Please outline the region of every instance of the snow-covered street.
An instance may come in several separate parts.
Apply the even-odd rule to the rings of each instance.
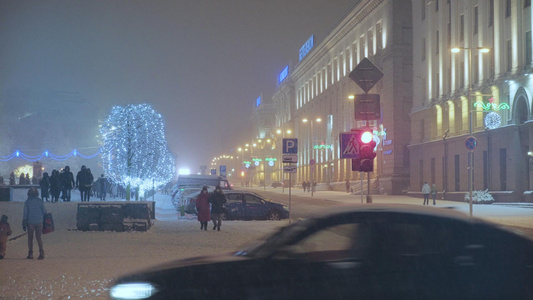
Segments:
[[[220,232],[211,230],[200,232],[200,225],[194,216],[181,217],[172,204],[168,195],[156,195],[156,219],[149,232],[84,232],[76,230],[76,207],[78,202],[62,203],[44,203],[47,210],[53,214],[57,231],[43,236],[46,258],[42,261],[35,259],[27,261],[27,236],[8,242],[6,256],[0,263],[2,274],[0,278],[0,299],[76,299],[81,298],[106,299],[109,282],[119,275],[171,260],[200,255],[230,252],[271,232],[280,226],[287,225],[289,221],[232,221],[224,222]],[[24,202],[0,202],[0,214],[8,215],[13,234],[10,238],[22,233],[21,221]],[[78,199],[79,195],[73,193],[73,199]],[[34,251],[39,249],[34,242]]]

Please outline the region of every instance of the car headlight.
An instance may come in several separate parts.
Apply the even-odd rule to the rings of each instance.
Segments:
[[[146,299],[154,295],[157,291],[156,287],[150,283],[144,282],[135,282],[131,283],[126,283],[118,284],[110,288],[110,297],[113,299]]]

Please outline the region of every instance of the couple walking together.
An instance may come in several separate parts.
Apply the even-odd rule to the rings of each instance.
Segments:
[[[196,206],[198,214],[198,220],[201,224],[201,230],[207,230],[208,221],[213,220],[213,230],[220,230],[222,218],[221,218],[224,211],[224,204],[226,203],[226,199],[224,194],[221,189],[220,186],[216,186],[215,191],[211,194],[208,193],[207,186],[204,186],[201,191],[198,197],[196,202]],[[210,203],[211,205],[211,211],[210,208]]]

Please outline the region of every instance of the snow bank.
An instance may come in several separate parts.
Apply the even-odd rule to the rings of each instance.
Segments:
[[[156,195],[156,220],[148,232],[126,232],[98,231],[88,232],[76,231],[76,207],[79,200],[73,193],[74,202],[45,203],[46,208],[53,214],[57,231],[43,236],[46,258],[42,261],[25,259],[27,252],[27,237],[8,242],[6,256],[0,263],[2,274],[0,278],[0,299],[61,299],[76,298],[107,299],[108,284],[117,276],[157,264],[161,264],[172,260],[195,256],[231,252],[269,233],[282,226],[287,225],[289,221],[231,221],[223,222],[220,232],[211,230],[201,232],[199,223],[193,215],[180,216],[167,195]],[[23,233],[21,225],[22,219],[23,202],[0,202],[0,214],[8,215],[14,236]],[[34,252],[39,249],[34,241]]]

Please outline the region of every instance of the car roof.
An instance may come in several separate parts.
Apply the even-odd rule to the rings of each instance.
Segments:
[[[434,217],[450,218],[466,222],[485,222],[479,219],[469,216],[450,207],[436,207],[407,204],[387,204],[374,203],[370,204],[357,204],[343,205],[328,209],[312,217],[324,218],[344,213],[373,212],[423,215]]]

